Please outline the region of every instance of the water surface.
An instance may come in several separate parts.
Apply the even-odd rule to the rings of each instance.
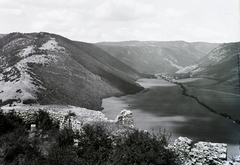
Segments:
[[[240,126],[225,118],[217,115],[209,111],[200,105],[193,99],[182,95],[182,90],[179,86],[161,79],[141,79],[136,81],[142,86],[148,89],[133,95],[128,95],[121,97],[113,97],[105,99],[104,98],[102,106],[104,107],[103,113],[110,119],[115,119],[119,112],[124,109],[132,110],[133,114],[135,127],[146,130],[156,132],[160,129],[166,129],[167,132],[172,133],[172,141],[180,136],[185,136],[197,141],[204,140],[202,141],[221,142],[228,143],[228,156],[235,154],[239,154]],[[195,81],[194,78],[188,81]]]

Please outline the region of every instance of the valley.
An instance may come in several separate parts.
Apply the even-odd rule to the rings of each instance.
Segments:
[[[161,73],[174,73],[179,70],[189,65],[194,64],[207,53],[211,50],[220,44],[215,43],[211,43],[197,42],[191,43],[183,41],[126,41],[124,42],[104,42],[95,44],[95,45],[109,53],[116,58],[123,62],[129,66],[142,73],[152,74]]]
[[[132,110],[136,127],[151,132],[158,132],[160,128],[172,134],[171,139],[172,141],[180,136],[185,136],[197,141],[206,141],[227,143],[230,156],[239,152],[240,127],[240,115],[239,74],[239,63],[236,59],[240,42],[223,44],[198,42],[191,43],[183,41],[136,41],[89,43],[71,40],[56,34],[42,32],[38,33],[11,33],[0,37],[0,106],[13,108],[25,105],[33,106],[46,105],[74,106],[103,112],[108,119],[114,119],[122,109]],[[158,73],[167,77],[166,79],[159,78]]]

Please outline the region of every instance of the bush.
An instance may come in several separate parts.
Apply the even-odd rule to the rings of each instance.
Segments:
[[[86,162],[84,163],[78,156],[73,147],[62,147],[64,148],[57,147],[53,147],[48,156],[48,164],[51,165],[80,165],[87,164]]]
[[[82,130],[80,133],[78,147],[77,152],[79,157],[87,161],[88,163],[93,164],[104,164],[107,162],[109,157],[112,152],[112,141],[111,139],[107,133],[106,129],[99,123],[97,123],[92,125],[90,124],[83,126]]]
[[[43,110],[39,110],[38,113],[34,114],[36,115],[36,120],[37,128],[39,129],[43,129],[41,130],[47,131],[51,129],[57,129],[59,128],[59,124],[53,121],[53,120],[49,115],[49,113]]]
[[[142,131],[137,130],[125,131],[123,136],[121,140],[117,140],[111,136],[111,133],[107,131],[105,126],[100,123],[97,123],[92,125],[88,124],[83,127],[83,131],[80,133],[79,142],[77,150],[77,153],[80,158],[86,161],[90,164],[106,164],[125,165],[134,164],[138,165],[145,164],[149,164],[162,165],[174,164],[175,159],[177,157],[174,152],[166,148],[168,141],[168,135],[164,132],[165,133],[152,134],[146,133]]]
[[[29,137],[28,133],[25,127],[21,127],[16,129],[7,134],[4,134],[0,139],[0,143],[2,143],[1,149],[2,149],[4,156],[4,162],[6,163],[17,164],[21,164],[20,162],[32,162],[36,160],[41,158],[41,155],[39,150],[37,146],[32,144],[28,137]],[[27,163],[22,163],[22,164],[26,164]]]
[[[115,150],[110,159],[112,163],[117,165],[132,164],[143,165],[147,164],[162,165],[174,164],[174,163],[176,156],[173,151],[171,151],[165,148],[167,145],[167,135],[164,133],[154,134],[152,135],[148,133],[142,132],[144,131],[135,130],[133,133],[129,134],[128,138],[121,144],[118,145]]]
[[[74,144],[74,138],[75,134],[72,129],[65,128],[59,132],[56,138],[57,142],[59,147],[63,147],[70,146]]]
[[[56,129],[58,125],[54,123],[47,112],[40,110],[36,115],[37,126],[46,132],[40,131],[31,132],[27,131],[25,123],[18,117],[14,111],[4,114],[0,110],[0,125],[2,137],[0,135],[0,158],[2,157],[5,164],[10,164],[39,165],[43,164],[50,165],[86,165],[103,165],[107,164],[124,165],[140,165],[151,164],[156,165],[165,164],[163,165],[173,164],[177,156],[176,156],[174,152],[166,148],[168,141],[168,135],[165,133],[151,134],[121,125],[114,123],[97,123],[87,124],[83,126],[80,132],[74,133],[72,129],[68,128],[61,130]],[[78,139],[78,146],[74,146],[74,139]]]
[[[6,114],[5,115],[1,109],[0,112],[0,136],[6,133],[13,131],[15,129],[20,127],[24,125],[23,120],[19,117],[16,115],[15,111],[11,111]]]

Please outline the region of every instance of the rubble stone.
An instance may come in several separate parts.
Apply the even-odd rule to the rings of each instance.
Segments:
[[[124,110],[121,111],[116,118],[115,121],[117,123],[126,125],[130,127],[134,127],[133,123],[134,125],[133,115],[131,111],[129,110],[124,109]]]
[[[223,143],[217,143],[205,142],[201,141],[196,143],[193,146],[192,140],[186,137],[180,137],[174,141],[173,145],[168,148],[173,148],[178,154],[179,160],[185,165],[191,165],[201,164],[206,165],[204,164],[229,165],[240,165],[240,163],[237,161],[240,156],[238,157],[236,155],[236,160],[234,157],[234,162],[232,161],[227,161],[227,144]]]

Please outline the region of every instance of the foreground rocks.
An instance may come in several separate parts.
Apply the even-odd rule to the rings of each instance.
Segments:
[[[10,107],[0,107],[5,111],[3,112],[8,112],[12,110],[14,110],[18,116],[20,116],[26,123],[30,124],[34,124],[36,115],[35,115],[39,110],[43,110],[48,112],[51,118],[59,122],[60,126],[60,130],[61,129],[65,127],[70,127],[74,130],[79,130],[85,124],[93,122],[107,122],[108,120],[103,113],[99,111],[89,110],[89,109],[72,106],[66,106],[50,105],[44,106],[46,105],[30,106],[26,106],[28,105],[24,106],[18,106],[14,107],[14,109]]]
[[[115,120],[108,120],[103,113],[99,111],[95,111],[83,108],[71,106],[36,106],[38,107],[30,106],[22,106],[20,107],[14,107],[15,111],[18,115],[24,119],[24,121],[30,124],[34,124],[35,119],[35,115],[40,109],[45,110],[49,113],[52,118],[60,122],[60,128],[70,127],[74,130],[80,130],[83,125],[90,123],[97,122],[116,123],[132,128],[134,127],[133,113],[129,110],[122,110],[118,115]],[[176,151],[180,160],[181,164],[186,165],[208,165],[212,164],[217,165],[240,165],[240,155],[233,157],[233,161],[227,161],[227,144],[223,143],[199,142],[194,144],[192,140],[186,137],[178,137],[173,144],[167,147]],[[116,136],[121,137],[127,129],[120,129],[112,133],[112,136]],[[1,107],[6,112],[12,110],[12,108]]]
[[[233,160],[236,162],[231,161],[227,161],[227,144],[223,143],[219,143],[203,142],[201,141],[194,144],[192,140],[186,137],[178,137],[180,138],[176,139],[173,145],[168,147],[173,149],[178,153],[180,161],[183,163],[181,164],[190,165],[207,165],[211,164],[218,165],[240,165],[240,160],[239,163],[237,159]]]
[[[134,125],[133,115],[131,111],[129,110],[124,109],[124,110],[121,111],[116,118],[115,121],[117,123],[129,126],[130,127],[134,127],[133,123]]]
[[[102,112],[73,106],[53,105],[43,105],[31,106],[25,105],[27,106],[18,106],[14,107],[14,109],[11,107],[0,107],[5,111],[3,112],[8,112],[12,110],[14,110],[18,116],[20,116],[24,121],[25,122],[29,124],[35,124],[36,118],[35,112],[37,114],[39,110],[43,110],[48,112],[51,118],[59,122],[60,126],[60,130],[61,129],[65,127],[70,127],[74,130],[79,130],[81,129],[83,125],[90,123],[97,122],[113,122],[127,126],[133,128],[133,123],[134,123],[133,119],[133,115],[131,111],[129,110],[122,110],[116,118],[115,120],[108,120]]]

